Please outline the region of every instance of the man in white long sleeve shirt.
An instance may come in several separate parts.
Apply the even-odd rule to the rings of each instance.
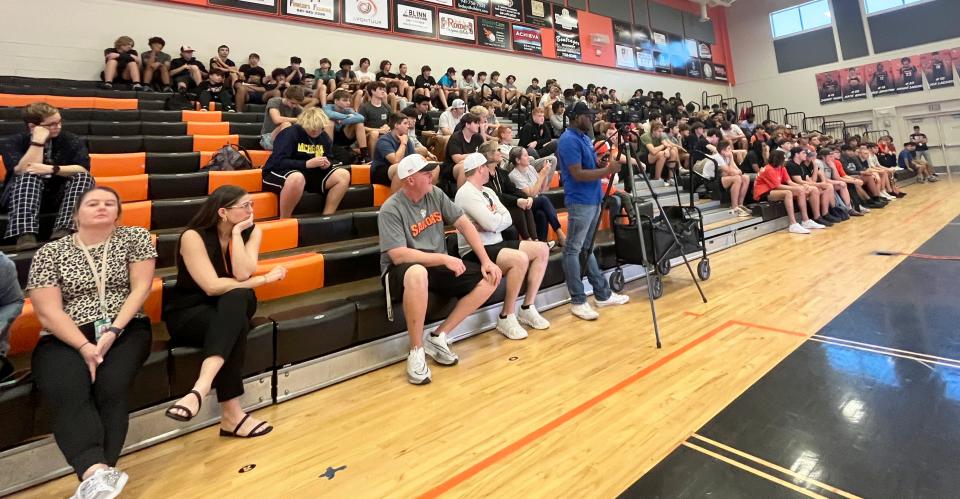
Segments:
[[[489,181],[490,173],[487,159],[482,153],[471,153],[464,161],[464,173],[467,181],[459,188],[455,197],[455,203],[476,227],[488,257],[498,265],[503,272],[506,284],[504,303],[496,325],[497,330],[510,339],[520,340],[528,336],[521,323],[535,329],[548,329],[550,324],[536,310],[534,302],[545,272],[549,255],[549,249],[546,243],[535,241],[504,240],[501,232],[513,225],[510,213],[500,201],[494,191],[484,185]],[[458,246],[461,257],[467,261],[477,261],[478,257],[463,235],[458,232]],[[527,285],[527,292],[520,310],[516,312],[516,302],[525,277]]]

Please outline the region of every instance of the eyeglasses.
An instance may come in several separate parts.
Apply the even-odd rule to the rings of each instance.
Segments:
[[[247,201],[247,202],[240,204],[228,207],[226,208],[229,209],[237,209],[252,210],[254,206],[254,201]]]
[[[58,120],[58,121],[51,123],[45,123],[47,124],[42,123],[37,126],[40,126],[46,128],[57,128],[62,126],[62,120]]]

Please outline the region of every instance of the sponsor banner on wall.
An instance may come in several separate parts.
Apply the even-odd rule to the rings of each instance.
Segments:
[[[893,61],[880,61],[880,62],[868,64],[862,66],[866,81],[869,86],[871,94],[875,97],[885,95],[892,95],[896,93],[896,86],[894,76],[894,68]]]
[[[476,37],[476,30],[475,19],[471,16],[467,16],[444,10],[439,10],[439,37],[445,40],[470,43],[475,43]]]
[[[615,44],[616,58],[616,66],[622,68],[637,69],[637,58],[633,47],[627,45]]]
[[[451,0],[422,0],[424,1],[432,3],[449,7],[453,7],[455,1]]]
[[[510,49],[510,44],[509,23],[494,19],[482,18],[478,18],[477,41],[482,46],[500,49]]]
[[[653,41],[650,32],[646,27],[640,26],[635,26],[633,30],[634,44],[635,48],[650,51],[654,49]]]
[[[669,46],[667,34],[662,32],[652,31],[651,34],[651,40],[653,44],[655,50],[663,52],[668,52]]]
[[[512,33],[513,49],[518,52],[530,53],[540,55],[542,54],[542,42],[540,29],[536,28],[513,24],[512,29]]]
[[[384,30],[389,29],[389,10],[388,0],[344,0],[344,22],[351,24]]]
[[[645,71],[655,71],[655,60],[653,52],[648,50],[642,49],[637,49],[636,54],[637,61],[637,65],[638,69]]]
[[[923,90],[922,79],[922,73],[917,65],[919,57],[902,57],[899,61],[895,60],[896,89],[897,93],[911,93]]]
[[[695,78],[703,78],[702,65],[701,61],[696,58],[690,58],[686,64],[686,72],[688,77]]]
[[[820,103],[823,104],[842,101],[842,94],[840,81],[840,72],[836,70],[827,72],[817,73],[815,77],[818,89]]]
[[[724,82],[728,81],[728,75],[726,65],[714,64],[714,72],[715,70],[714,78],[715,80]]]
[[[553,26],[552,15],[552,4],[542,0],[524,0],[524,10],[523,8],[524,23],[548,28]]]
[[[307,18],[338,22],[339,18],[339,0],[287,0],[282,4],[283,14]]]
[[[633,44],[634,40],[632,28],[632,24],[614,20],[613,23],[613,30],[616,58],[616,66],[623,68],[636,69],[637,65],[636,56]]]
[[[395,5],[394,31],[411,35],[433,38],[437,35],[434,9],[420,5],[397,1]]]
[[[935,51],[935,52],[919,55],[920,63],[928,83],[930,89],[949,87],[954,86],[953,67],[951,55],[948,51]]]
[[[702,77],[707,80],[714,80],[716,76],[716,71],[715,66],[713,62],[704,60],[701,65]]]
[[[846,101],[864,99],[867,97],[866,86],[866,80],[863,66],[858,66],[845,69],[840,71],[841,83],[842,100]]]
[[[457,7],[463,10],[485,14],[490,14],[490,0],[457,0]]]
[[[670,54],[670,59],[671,73],[678,76],[688,76],[688,72],[687,63],[690,59],[680,54]]]
[[[492,0],[493,15],[497,17],[510,20],[516,22],[522,21],[522,7],[521,0]]]
[[[554,18],[556,49],[557,58],[580,61],[581,59],[581,43],[579,31],[579,23],[577,17],[577,11],[572,9],[560,8],[559,11],[554,10]]]
[[[712,50],[710,44],[702,41],[698,41],[697,46],[698,52],[697,57],[704,61],[712,61]]]
[[[215,5],[235,8],[260,12],[264,12],[276,14],[278,10],[277,0],[209,0],[209,5]]]

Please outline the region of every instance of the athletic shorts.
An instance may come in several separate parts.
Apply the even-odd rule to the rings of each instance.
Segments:
[[[770,192],[768,191],[760,196],[759,199],[756,200],[759,202],[767,202],[769,197]]]
[[[484,246],[484,247],[489,258],[495,263],[500,252],[504,249],[510,249],[519,250],[521,240],[505,240],[497,243]],[[479,258],[472,250],[463,256],[463,260],[479,263]]]
[[[458,277],[450,270],[443,266],[426,267],[428,278],[428,289],[433,292],[448,296],[453,296],[460,298],[472,292],[481,281],[483,277],[479,264],[471,261],[464,260],[466,271]],[[419,264],[407,263],[398,265],[391,264],[381,279],[381,283],[387,291],[392,302],[402,302],[404,274],[413,266]]]
[[[273,138],[272,133],[261,134],[260,143],[264,150],[272,151],[273,147]]]
[[[263,171],[263,187],[264,191],[273,192],[279,195],[287,178],[292,174],[298,171],[304,175],[306,182],[304,191],[326,195],[325,183],[331,174],[341,168],[336,166],[328,168],[311,168],[303,171],[297,170],[291,170],[284,173],[280,173],[272,171]]]
[[[374,184],[389,186],[391,185],[391,181],[389,177],[389,165],[385,164],[383,165],[379,165],[376,167],[371,167],[370,171],[371,183]]]

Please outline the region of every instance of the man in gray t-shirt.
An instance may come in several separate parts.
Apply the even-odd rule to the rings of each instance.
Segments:
[[[457,206],[438,188],[433,185],[432,171],[439,164],[429,162],[417,153],[404,158],[398,165],[397,174],[403,186],[381,206],[378,218],[382,282],[386,291],[388,318],[393,321],[393,299],[402,299],[411,348],[407,361],[408,381],[413,384],[425,384],[430,382],[430,371],[424,355],[429,355],[437,362],[444,365],[455,365],[459,359],[449,348],[446,335],[487,300],[497,287],[502,274],[498,266],[488,257],[476,228]],[[457,305],[440,326],[424,340],[423,329],[427,310],[428,290],[443,296],[459,297]],[[447,254],[444,226],[454,224],[479,258],[480,265]]]
[[[273,150],[273,141],[278,133],[288,126],[292,125],[303,110],[305,95],[303,87],[299,86],[290,86],[284,92],[282,97],[275,97],[268,100],[264,113],[264,119],[261,129],[261,146],[266,150]]]

